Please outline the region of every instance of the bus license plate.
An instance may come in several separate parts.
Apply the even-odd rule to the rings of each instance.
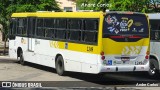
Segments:
[[[128,57],[121,57],[121,61],[129,61],[131,59]]]

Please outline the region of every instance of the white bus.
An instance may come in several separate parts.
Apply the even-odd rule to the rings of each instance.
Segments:
[[[118,72],[149,71],[149,44],[150,40],[149,35],[148,19],[146,15],[141,13],[127,12],[109,12],[105,13],[101,12],[38,12],[34,13],[13,13],[11,17],[11,22],[12,20],[11,27],[9,45],[9,55],[13,58],[17,58],[22,65],[26,61],[47,66],[51,67],[56,68],[56,70],[59,75],[63,75],[64,71],[68,71],[89,73],[93,73],[97,74],[103,72]]]
[[[150,22],[150,27],[151,29],[150,40],[151,38],[150,43],[150,68],[151,70],[150,75],[157,76],[159,75],[160,67],[160,13],[150,13],[152,14],[148,14]]]

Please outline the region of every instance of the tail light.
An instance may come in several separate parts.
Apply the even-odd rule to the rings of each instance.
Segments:
[[[149,59],[149,53],[151,52],[147,51],[146,54],[145,59]]]
[[[149,59],[149,56],[147,55],[146,54],[145,59]]]
[[[101,54],[101,59],[104,60],[105,58],[103,50],[100,54]]]

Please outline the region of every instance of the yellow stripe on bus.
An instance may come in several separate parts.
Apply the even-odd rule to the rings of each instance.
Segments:
[[[94,45],[80,44],[67,42],[55,41],[50,41],[49,44],[50,42],[50,47],[60,49],[64,49],[74,51],[88,53],[96,54],[100,54],[99,51],[100,53],[99,49],[100,50],[99,46]],[[66,46],[66,42],[67,44],[67,49]]]

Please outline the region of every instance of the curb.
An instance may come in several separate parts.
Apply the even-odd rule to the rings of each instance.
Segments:
[[[5,56],[0,56],[0,58],[6,58],[11,59],[9,56],[9,55]]]

